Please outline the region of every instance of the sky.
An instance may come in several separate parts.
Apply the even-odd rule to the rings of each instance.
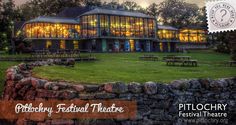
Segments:
[[[137,3],[143,7],[146,7],[152,3],[154,3],[154,2],[158,4],[159,3],[165,0],[116,0],[114,1],[119,1],[121,3],[125,1],[133,1]],[[184,0],[187,2],[192,3],[196,3],[199,7],[203,7],[205,2],[205,0]],[[18,6],[26,2],[26,1],[30,1],[28,0],[15,0],[16,5]],[[108,1],[108,2],[113,0],[101,0],[104,1]]]

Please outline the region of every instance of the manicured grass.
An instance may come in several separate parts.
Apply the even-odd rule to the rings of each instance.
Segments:
[[[15,62],[0,62],[0,95],[2,93],[5,80],[5,72],[9,67],[18,64]]]
[[[230,55],[217,53],[207,50],[209,51],[192,51],[186,54],[180,53],[103,53],[93,54],[100,60],[93,62],[80,62],[75,65],[75,67],[53,66],[47,67],[49,66],[38,67],[33,70],[35,76],[52,80],[64,80],[77,83],[88,83],[86,84],[94,83],[98,84],[101,83],[115,81],[122,81],[127,83],[134,81],[143,83],[148,81],[167,82],[178,79],[203,78],[219,78],[236,76],[236,67],[226,67],[224,63],[230,59]],[[194,59],[197,59],[199,63],[199,67],[192,67],[166,66],[166,63],[161,61],[156,62],[152,61],[142,61],[137,58],[145,54],[151,54],[159,56],[161,58],[169,54],[173,55],[173,54],[177,55],[190,56]]]

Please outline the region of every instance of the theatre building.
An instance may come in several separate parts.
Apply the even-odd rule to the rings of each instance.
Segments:
[[[46,49],[50,50],[67,49],[71,49],[90,50],[94,52],[172,52],[176,51],[176,45],[182,41],[186,37],[183,32],[173,27],[169,26],[158,26],[156,20],[152,17],[142,13],[122,10],[109,9],[101,8],[80,8],[68,8],[64,10],[57,15],[53,17],[39,17],[28,21],[23,24],[20,31],[24,38],[32,43],[33,50],[41,50]],[[180,31],[183,35],[179,35]],[[192,40],[191,36],[188,40]]]

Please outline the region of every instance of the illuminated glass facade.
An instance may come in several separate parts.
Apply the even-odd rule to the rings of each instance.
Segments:
[[[176,44],[181,43],[201,43],[206,42],[206,35],[204,30],[196,29],[182,29],[180,30],[170,26],[157,26],[157,22],[154,18],[144,14],[140,13],[121,10],[117,10],[101,9],[97,8],[86,12],[79,15],[74,18],[50,17],[39,17],[31,20],[25,23],[21,28],[21,32],[26,39],[32,40],[33,48],[36,49],[83,49],[101,52],[124,52],[122,51],[131,52],[141,52],[145,51],[148,52],[152,51],[175,52]]]
[[[180,42],[185,43],[206,43],[207,41],[207,34],[205,30],[199,29],[187,28],[183,28],[185,29],[180,29],[179,37],[180,41]]]
[[[29,23],[25,24],[23,28],[23,32],[26,38],[55,38],[70,39],[74,39],[79,38],[80,31],[80,25],[68,24],[49,23],[40,22],[42,23]]]
[[[98,27],[98,20],[97,15],[86,15],[88,16],[83,16],[80,18],[81,30],[81,37],[83,38],[87,38],[94,37],[98,36],[98,31],[97,33]]]
[[[149,19],[133,17],[117,16],[111,16],[101,15],[101,17],[105,17],[104,19],[102,18],[102,20],[100,24],[102,28],[101,29],[102,35],[105,35],[110,34],[110,36],[117,37],[127,37],[146,38],[155,38],[155,28],[154,30],[155,23],[154,19]],[[110,18],[110,25],[107,25],[107,27],[103,27],[106,26],[106,21],[107,23]],[[108,29],[110,30],[107,30]],[[108,32],[109,31],[111,32]]]
[[[160,40],[178,40],[179,38],[179,34],[177,30],[172,30],[164,29],[160,29],[157,31],[157,35]]]
[[[88,16],[84,16],[80,17],[81,25],[81,37],[83,38],[87,38],[101,36],[121,37],[127,37],[146,38],[155,38],[155,20],[151,18],[152,19],[133,17],[123,16],[103,15],[86,15]]]

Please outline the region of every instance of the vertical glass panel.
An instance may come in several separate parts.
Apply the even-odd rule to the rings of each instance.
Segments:
[[[159,43],[160,49],[160,51],[163,52],[163,43],[161,42]]]
[[[46,43],[46,48],[49,49],[51,48],[52,44],[53,43],[49,40],[47,40]]]
[[[188,42],[189,40],[189,34],[188,30],[184,29],[185,30],[180,30],[180,32],[179,36],[180,42]]]
[[[143,23],[143,19],[141,18],[139,18],[140,31],[140,37],[144,37],[144,32]]]
[[[110,30],[111,36],[115,36],[115,31],[116,25],[115,22],[116,24],[115,20],[115,16],[110,16]]]
[[[31,38],[32,37],[32,33],[31,28],[32,30],[31,25],[32,24],[26,24],[25,27],[25,33],[26,37]]]
[[[163,33],[161,29],[159,29],[157,33],[157,35],[159,39],[163,39]]]
[[[35,24],[33,22],[31,25],[31,37],[34,38],[35,38],[35,34],[37,31],[35,27]],[[35,31],[36,31],[36,32],[35,33]]]
[[[135,33],[135,37],[139,37],[140,29],[140,22],[139,18],[135,18],[134,28],[135,32],[134,35]]]
[[[82,20],[82,37],[87,37],[87,31],[88,27],[87,26],[88,22],[87,18],[89,17],[87,16],[83,16],[81,20]]]
[[[79,49],[79,42],[77,41],[73,41],[74,49]]]
[[[75,38],[79,38],[79,36],[81,33],[81,29],[80,25],[75,25]]]
[[[130,23],[131,25],[130,18],[131,17],[125,17],[126,19],[126,36],[129,37],[131,36],[131,26]]]
[[[144,19],[144,37],[148,37],[148,32],[149,34],[148,27],[148,23],[147,19]]]
[[[69,25],[65,24],[63,24],[63,32],[62,30],[63,34],[63,38],[68,38],[69,36]]]
[[[82,37],[92,37],[97,36],[97,30],[98,26],[97,28],[98,23],[97,19],[97,15],[91,15],[87,16],[83,16],[81,19],[82,21],[82,28],[81,26],[82,32]]]
[[[60,49],[65,49],[66,48],[65,44],[65,40],[61,40],[60,43]]]
[[[120,20],[119,16],[115,16],[115,35],[119,37],[120,35]]]
[[[106,15],[100,15],[100,28],[101,36],[108,36],[109,34],[109,30],[108,27],[109,29],[108,24],[108,16]]]
[[[37,38],[42,38],[44,33],[43,24],[44,23],[37,23],[37,31],[38,29],[37,34]]]
[[[134,40],[130,40],[129,43],[130,41],[130,46],[131,52],[134,52],[135,50],[135,44]]]
[[[135,18],[134,17],[130,17],[130,23],[129,21],[130,25],[130,36],[133,37],[135,36]]]
[[[57,31],[56,26],[56,24],[50,24],[51,26],[51,36],[52,38],[56,38],[57,36],[56,29]]]
[[[148,19],[148,36],[150,37],[154,37],[154,20],[152,19]]]
[[[50,36],[50,31],[51,27],[50,27],[49,23],[45,23],[44,26],[45,26],[44,29],[45,30],[44,35],[45,38],[49,38]]]
[[[126,35],[126,22],[125,17],[120,17],[120,23],[121,33],[121,37],[125,37]]]

